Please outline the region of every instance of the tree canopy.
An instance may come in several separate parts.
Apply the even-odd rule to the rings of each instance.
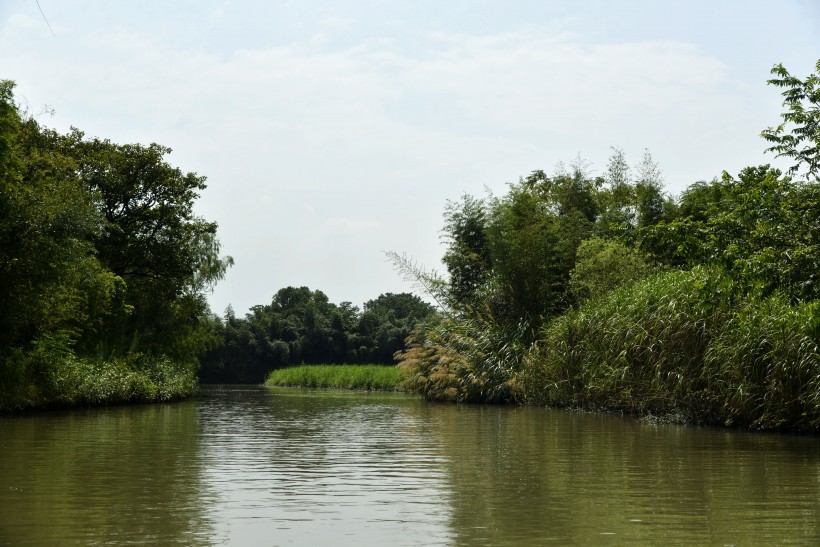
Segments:
[[[232,260],[220,257],[215,224],[195,216],[192,205],[205,187],[205,178],[193,173],[183,173],[165,160],[171,149],[159,145],[117,144],[96,138],[90,139],[76,129],[64,135],[40,125],[35,119],[22,115],[14,102],[12,81],[0,81],[0,367],[0,398],[24,400],[37,391],[47,400],[49,390],[60,396],[53,379],[68,376],[84,362],[158,362],[168,359],[192,379],[198,357],[211,343],[206,292],[213,283],[221,279]],[[35,360],[38,351],[52,354]]]
[[[200,377],[203,382],[248,383],[261,383],[272,370],[298,364],[348,364],[359,363],[392,364],[394,353],[403,348],[407,337],[416,324],[429,318],[436,311],[433,307],[414,295],[407,293],[386,293],[366,302],[361,309],[349,302],[333,304],[323,292],[302,286],[281,288],[273,297],[270,304],[253,306],[244,318],[237,318],[231,308],[227,309],[223,319],[215,318],[215,328],[224,344],[208,352],[203,358]]]

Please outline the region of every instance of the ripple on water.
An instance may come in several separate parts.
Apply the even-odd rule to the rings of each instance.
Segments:
[[[0,545],[127,543],[206,545],[501,545],[820,544],[820,444],[816,438],[767,435],[659,424],[644,424],[616,416],[493,406],[431,404],[403,395],[267,389],[256,387],[205,388],[202,398],[176,404],[73,411],[0,420]]]

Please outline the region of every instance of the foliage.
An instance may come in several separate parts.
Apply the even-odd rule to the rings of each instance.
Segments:
[[[322,291],[313,291],[306,287],[287,287],[278,291],[269,305],[254,306],[245,318],[237,319],[230,310],[221,321],[215,317],[214,328],[216,335],[223,343],[207,352],[202,361],[200,377],[203,382],[262,383],[270,371],[298,364],[345,363],[392,363],[394,353],[403,347],[405,339],[416,324],[434,313],[434,308],[417,297],[408,293],[397,294],[387,293],[365,303],[362,310],[348,302],[333,305]]]
[[[4,370],[9,371],[8,366],[16,367],[15,373],[0,379],[0,412],[35,407],[52,407],[152,401],[167,401],[191,396],[197,389],[196,373],[193,367],[172,361],[165,357],[153,357],[137,354],[105,359],[77,355],[68,336],[47,336],[34,342],[30,351],[18,351],[4,364]]]
[[[796,175],[804,168],[806,180],[820,181],[820,60],[815,64],[816,72],[803,80],[793,76],[779,63],[770,72],[776,76],[767,83],[783,89],[782,95],[784,99],[783,105],[787,110],[782,115],[783,123],[773,128],[768,128],[762,132],[762,137],[773,145],[766,151],[776,152],[777,157],[789,157],[795,162],[788,170],[788,174]]]
[[[193,202],[204,187],[204,179],[192,173],[184,174],[164,161],[170,150],[158,145],[118,145],[106,140],[88,139],[78,130],[62,135],[20,115],[13,99],[13,83],[0,81],[0,367],[0,407],[65,403],[92,404],[131,400],[161,400],[190,393],[194,387],[196,359],[214,340],[209,334],[205,293],[225,272],[231,259],[220,259],[215,225],[193,215]]]
[[[487,231],[487,206],[484,201],[469,195],[464,195],[459,202],[448,201],[445,208],[443,238],[447,245],[447,250],[442,259],[450,277],[449,288],[453,299],[459,302],[471,301],[479,289],[486,283],[491,267],[491,258]]]
[[[660,273],[629,287],[623,287],[555,320],[547,327],[536,349],[529,356],[520,379],[523,396],[530,403],[675,415],[689,421],[740,425],[758,428],[790,427],[808,429],[820,428],[820,359],[817,302],[792,305],[779,293],[762,298],[759,293],[744,293],[742,285],[721,270],[698,267],[690,271],[671,271]]]
[[[154,352],[171,351],[176,359],[193,361],[206,347],[192,343],[189,325],[208,313],[204,293],[223,276],[232,259],[219,259],[219,244],[216,238],[216,224],[197,217],[193,213],[194,201],[205,187],[205,178],[192,173],[184,173],[164,161],[171,149],[158,145],[118,145],[106,140],[85,138],[77,129],[58,139],[58,143],[77,159],[78,179],[92,196],[102,217],[102,228],[92,240],[98,257],[104,266],[125,282],[125,302],[131,312],[108,320],[110,327],[104,336],[95,337],[94,342],[103,346],[105,351],[116,352],[128,351],[136,343],[142,351]],[[185,344],[178,341],[187,335]]]
[[[638,224],[639,192],[621,152],[616,150],[606,179],[592,179],[579,158],[569,171],[561,169],[552,177],[539,170],[509,186],[506,195],[481,200],[468,196],[447,205],[444,217],[445,263],[450,277],[442,291],[440,281],[417,268],[403,269],[423,281],[419,286],[435,288],[443,296],[445,319],[414,331],[406,351],[398,355],[404,369],[415,376],[408,383],[409,388],[436,399],[467,401],[512,401],[514,378],[541,325],[568,310],[576,301],[610,289],[620,283],[646,274],[650,267],[638,253],[615,241],[591,240],[579,256],[578,251],[593,234],[616,234],[626,242]],[[656,184],[659,172],[648,154],[640,170],[649,186]],[[599,241],[606,248],[591,248]],[[586,261],[578,268],[577,257]],[[616,266],[618,271],[601,271]]]
[[[8,142],[5,175],[0,181],[0,276],[0,348],[20,347],[43,335],[62,332],[76,336],[111,306],[110,295],[117,281],[116,276],[105,270],[95,256],[95,249],[89,240],[97,230],[99,217],[88,194],[73,176],[75,162],[70,158],[43,145],[43,133],[34,121],[21,121],[12,103],[11,84],[5,81],[3,140]]]
[[[541,172],[536,172],[510,187],[505,197],[493,199],[488,229],[493,268],[493,293],[490,300],[494,317],[507,324],[516,324],[523,321],[537,327],[544,319],[555,315],[566,309],[569,303],[565,293],[565,282],[574,264],[575,250],[580,242],[590,231],[585,209],[593,206],[588,198],[589,185],[580,174],[550,179]]]
[[[608,240],[597,237],[593,237],[582,242],[578,248],[575,268],[570,272],[569,291],[577,302],[582,302],[589,299],[599,298],[619,286],[631,281],[639,280],[649,274],[652,268],[648,261],[637,250],[628,247],[618,241]]]
[[[456,319],[449,317],[442,317],[415,330],[408,339],[408,348],[396,355],[400,367],[407,379],[403,385],[408,391],[424,395],[428,399],[458,402],[475,402],[506,403],[513,402],[515,394],[515,373],[520,369],[520,362],[525,350],[522,331],[529,326],[523,324],[516,327],[502,325],[486,312],[480,313],[474,312]]]
[[[264,384],[268,386],[292,386],[310,388],[328,388],[376,391],[397,391],[402,378],[400,372],[396,367],[390,367],[376,364],[374,365],[308,365],[279,369],[271,372]]]
[[[816,214],[820,207],[820,188],[816,185],[798,184],[781,176],[781,171],[765,166],[746,168],[735,178],[724,172],[722,178],[711,183],[697,183],[685,191],[681,199],[681,217],[671,222],[662,222],[642,232],[641,246],[660,260],[672,265],[685,267],[703,263],[718,264],[751,285],[760,286],[767,294],[779,289],[793,299],[815,299],[820,295],[817,274],[820,269],[820,217]]]
[[[620,287],[601,299],[592,300],[549,324],[527,362],[526,371],[522,376],[523,390],[528,401],[565,406],[612,408],[634,411],[651,411],[672,410],[663,406],[675,400],[668,400],[668,393],[698,391],[699,385],[687,389],[685,383],[699,381],[699,370],[710,335],[711,321],[718,322],[727,319],[721,301],[731,300],[733,291],[730,279],[709,270],[697,269],[689,272],[673,270],[656,274],[632,285]]]
[[[741,425],[754,428],[820,429],[820,320],[818,316],[820,257],[820,215],[818,75],[799,81],[778,64],[770,83],[784,88],[784,124],[763,132],[773,151],[796,162],[788,174],[804,173],[805,180],[795,181],[767,165],[744,168],[736,177],[724,172],[720,179],[692,184],[677,201],[663,193],[661,171],[648,153],[634,169],[629,167],[621,150],[614,148],[604,176],[590,179],[579,159],[570,173],[560,167],[552,178],[540,170],[510,186],[506,195],[480,200],[467,197],[449,206],[445,214],[446,263],[450,276],[444,316],[414,331],[407,350],[398,356],[408,376],[405,386],[430,398],[454,401],[509,401],[669,415],[683,420]]]

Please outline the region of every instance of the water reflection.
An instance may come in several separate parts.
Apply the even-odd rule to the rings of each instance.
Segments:
[[[266,391],[233,389],[214,391],[201,416],[208,440],[205,450],[205,483],[221,493],[211,510],[219,538],[237,544],[256,544],[264,537],[277,544],[418,545],[422,543],[449,543],[450,535],[447,518],[448,494],[444,489],[446,464],[416,412],[425,403],[405,396],[293,390]],[[256,400],[251,409],[247,408],[247,398]],[[246,410],[235,415],[238,406]],[[225,420],[226,413],[234,418]]]
[[[817,438],[750,434],[705,428],[642,424],[615,416],[521,408],[432,404],[407,396],[242,387],[212,387],[196,400],[169,405],[113,408],[0,419],[0,545],[109,543],[271,545],[491,545],[774,544],[820,545],[820,442]]]
[[[174,405],[139,406],[62,412],[0,419],[0,545],[85,545],[107,541],[164,544],[179,542],[189,545],[207,544],[213,531],[203,517],[200,501],[204,496],[200,480],[199,440],[196,403],[188,402]]]
[[[733,432],[704,428],[642,424],[615,416],[497,407],[454,407],[440,416],[437,432],[448,446],[453,496],[452,529],[457,532],[459,545],[581,544],[643,544],[740,545],[786,543],[813,545],[820,543],[820,457],[817,439]]]

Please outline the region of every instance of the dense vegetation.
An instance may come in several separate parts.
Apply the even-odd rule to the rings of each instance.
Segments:
[[[300,364],[359,364],[370,363],[393,364],[393,354],[404,347],[405,339],[418,322],[427,318],[434,312],[434,308],[416,296],[406,293],[399,294],[387,293],[365,303],[362,310],[346,301],[338,305],[331,303],[323,292],[305,287],[289,287],[279,290],[273,297],[270,305],[254,305],[244,318],[236,318],[231,308],[226,311],[224,319],[214,318],[215,334],[225,342],[206,353],[202,361],[200,380],[206,383],[262,383],[272,370]]]
[[[377,364],[369,365],[306,365],[275,370],[269,376],[264,385],[271,386],[286,386],[310,388],[333,388],[338,389],[392,391],[397,391],[402,380],[401,373],[397,367]]]
[[[550,176],[539,170],[511,185],[504,196],[466,197],[446,205],[445,226],[447,280],[426,273],[402,257],[394,256],[399,266],[442,303],[444,313],[413,333],[400,365],[409,377],[407,387],[431,398],[456,401],[515,402],[664,414],[689,421],[733,424],[756,428],[820,429],[820,188],[820,76],[813,74],[801,81],[778,64],[769,83],[783,89],[785,111],[782,124],[762,132],[773,152],[794,162],[786,175],[768,165],[744,168],[736,177],[726,173],[711,182],[695,182],[676,200],[664,194],[660,171],[647,153],[635,170],[629,167],[621,151],[614,149],[604,176],[591,177],[580,160]]]
[[[196,387],[197,358],[215,339],[209,325],[205,291],[223,275],[231,260],[220,258],[215,224],[194,215],[193,203],[205,185],[205,178],[171,167],[164,159],[171,150],[159,145],[122,145],[87,136],[75,129],[65,135],[43,127],[36,120],[21,113],[14,100],[12,81],[0,81],[0,410],[46,405],[170,399],[190,394]]]

